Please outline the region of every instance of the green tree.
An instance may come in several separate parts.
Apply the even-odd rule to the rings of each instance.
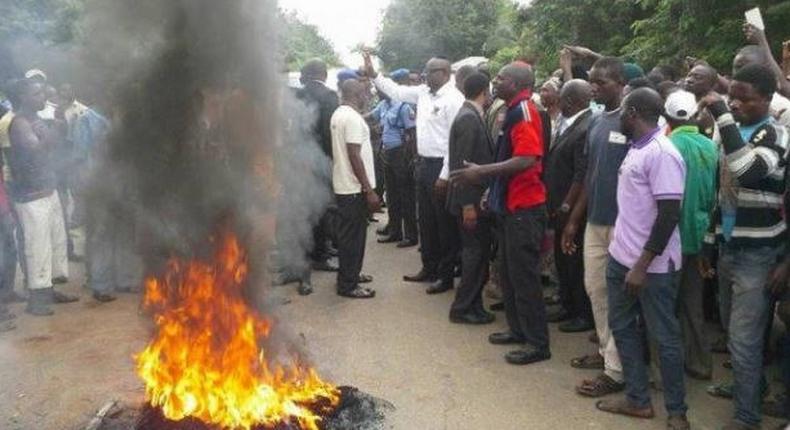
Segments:
[[[378,54],[386,66],[394,67],[421,68],[429,57],[442,55],[452,60],[458,60],[470,56],[483,54],[486,43],[496,30],[498,14],[503,3],[510,0],[393,0],[385,12],[381,30],[378,41]]]
[[[320,58],[332,66],[340,65],[339,58],[331,43],[319,33],[317,27],[302,20],[293,12],[281,12],[284,24],[281,36],[282,38],[282,48],[286,66],[292,71],[299,69],[305,61],[314,58]]]
[[[70,42],[75,38],[77,31],[77,22],[84,5],[84,0],[11,0],[0,2],[0,40],[6,43],[24,37],[34,38],[43,43],[52,44]]]

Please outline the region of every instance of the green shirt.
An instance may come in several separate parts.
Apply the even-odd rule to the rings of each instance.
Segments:
[[[711,215],[716,201],[716,192],[715,188],[719,153],[715,143],[700,133],[697,126],[682,126],[673,130],[670,136],[671,140],[680,153],[686,165],[686,172],[685,189],[681,217],[679,225],[683,254],[687,255],[698,254],[701,250],[705,234],[708,229]]]

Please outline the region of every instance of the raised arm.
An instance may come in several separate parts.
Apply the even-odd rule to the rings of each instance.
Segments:
[[[377,72],[373,66],[371,56],[366,50],[363,54],[365,72],[372,80],[377,89],[394,101],[416,104],[420,95],[427,90],[425,85],[417,86],[416,87],[399,85],[390,79],[385,77]]]
[[[760,47],[767,62],[768,67],[773,71],[776,76],[778,85],[777,91],[785,97],[790,97],[790,82],[785,76],[781,67],[776,61],[773,55],[768,41],[764,31],[757,28],[749,23],[744,23],[743,30],[748,41]]]

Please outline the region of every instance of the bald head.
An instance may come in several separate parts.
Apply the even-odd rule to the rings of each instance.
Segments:
[[[464,92],[464,83],[467,78],[471,75],[477,72],[477,67],[470,65],[465,65],[458,69],[455,74],[455,80],[456,86],[460,91]]]
[[[531,89],[534,87],[535,79],[531,66],[522,62],[514,62],[504,67],[500,73],[511,78],[519,91],[526,89]]]
[[[451,72],[451,64],[447,59],[435,57],[427,61],[425,70],[426,78],[426,82],[432,92],[436,92],[450,80]]]
[[[715,88],[718,82],[718,75],[717,71],[707,64],[698,64],[690,70],[685,80],[684,85],[685,89],[693,94],[698,98],[703,97]]]
[[[514,62],[502,68],[497,75],[493,82],[496,96],[506,101],[509,101],[516,97],[520,92],[534,87],[534,74],[531,67],[527,64],[522,62]]]
[[[318,80],[324,82],[327,77],[327,65],[323,60],[316,58],[307,61],[302,67],[300,72],[301,74],[300,79],[303,83],[312,80]]]
[[[633,139],[636,139],[648,133],[656,128],[658,123],[659,117],[664,113],[664,103],[659,93],[652,89],[644,87],[636,89],[629,93],[622,101],[621,122],[622,130],[625,135]]]
[[[340,87],[341,94],[343,102],[358,108],[363,108],[366,101],[368,86],[364,83],[356,79],[348,79],[343,81]]]
[[[754,64],[763,65],[767,65],[767,59],[761,49],[755,45],[747,45],[739,50],[733,61],[733,75],[737,73],[741,69],[746,66]]]
[[[571,117],[582,110],[586,109],[589,105],[592,98],[592,87],[587,81],[579,79],[574,79],[565,83],[562,88],[560,94],[560,106],[562,113],[565,117]]]

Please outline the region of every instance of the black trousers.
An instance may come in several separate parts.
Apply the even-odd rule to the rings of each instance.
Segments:
[[[417,228],[414,174],[411,162],[407,159],[403,146],[388,149],[383,152],[389,221],[390,235],[411,240],[417,240]]]
[[[547,219],[545,206],[520,210],[504,216],[501,223],[499,242],[501,257],[501,279],[506,317],[510,331],[516,336],[522,338],[530,345],[537,349],[549,350],[549,335],[540,272],[540,250]]]
[[[488,217],[480,216],[475,231],[469,231],[462,228],[462,218],[458,218],[462,248],[461,252],[462,264],[462,272],[460,284],[456,292],[455,299],[451,307],[451,313],[457,313],[478,312],[483,311],[482,291],[488,279],[488,271],[491,252],[492,238],[492,220]]]
[[[571,255],[566,255],[562,250],[561,242],[562,232],[568,222],[568,216],[564,214],[559,214],[553,221],[554,231],[554,251],[555,263],[559,280],[559,293],[563,307],[574,317],[582,318],[588,321],[593,321],[591,303],[584,284],[584,271],[582,247],[584,235],[584,228],[579,229],[574,242],[580,245],[580,250]]]
[[[420,157],[416,170],[418,210],[422,261],[424,270],[435,275],[445,282],[452,282],[455,263],[460,244],[460,238],[456,219],[447,211],[444,201],[440,201],[435,197],[434,188],[435,183],[439,177],[443,164],[443,158],[432,158]]]
[[[339,263],[339,269],[337,277],[337,291],[342,292],[349,292],[358,287],[359,276],[362,268],[364,258],[368,223],[368,214],[367,204],[363,194],[355,194],[351,195],[336,195],[337,209],[335,224],[335,232],[337,236]]]

